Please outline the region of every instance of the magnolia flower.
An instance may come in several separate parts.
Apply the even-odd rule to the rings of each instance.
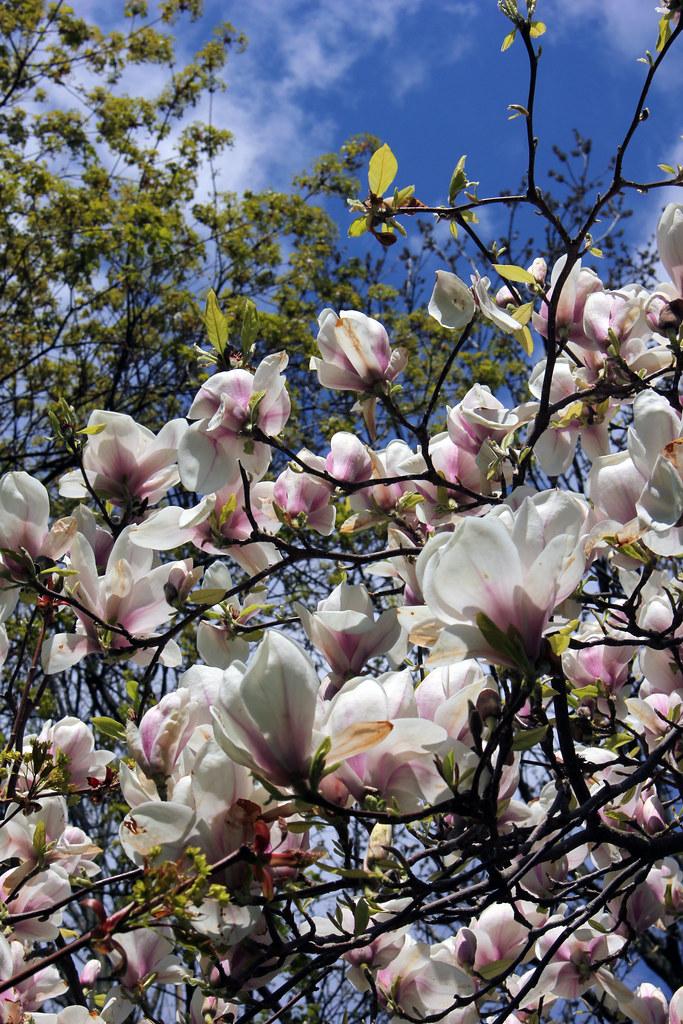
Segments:
[[[550,402],[555,403],[571,397],[575,400],[553,415],[548,429],[543,432],[536,442],[534,452],[543,471],[553,478],[569,470],[575,454],[577,442],[581,438],[583,451],[592,460],[607,454],[610,448],[608,426],[609,420],[617,407],[610,409],[608,402],[598,407],[582,400],[579,384],[574,375],[574,365],[564,356],[555,361],[549,395]],[[529,382],[529,390],[536,399],[541,399],[547,364],[545,358],[534,367]],[[534,415],[539,406],[537,401],[526,407]]]
[[[392,351],[386,330],[380,322],[357,311],[341,311],[338,316],[332,309],[326,308],[318,316],[319,330],[317,341],[322,358],[311,357],[310,368],[316,370],[321,385],[337,390],[349,390],[363,393],[372,390],[376,385],[391,382],[405,367],[407,360],[407,352],[401,348]]]
[[[76,522],[70,517],[58,520],[49,529],[49,499],[47,491],[42,483],[23,471],[6,473],[0,480],[0,548],[4,548],[3,561],[12,574],[17,573],[23,578],[25,570],[19,558],[12,558],[12,552],[20,556],[22,551],[33,559],[44,557],[53,561],[61,557],[68,548],[76,529]]]
[[[517,334],[521,329],[521,324],[503,309],[499,308],[490,294],[490,281],[488,277],[475,274],[472,278],[474,300],[482,316],[505,334]]]
[[[442,434],[431,439],[429,452],[435,467],[446,479],[481,493],[488,493],[492,487],[486,475],[486,463],[481,459],[487,443],[499,444],[530,417],[529,406],[523,406],[510,410],[493,395],[488,387],[475,384],[455,406],[448,408],[447,429],[448,445]]]
[[[310,641],[325,657],[331,668],[330,687],[336,690],[344,679],[357,675],[369,660],[391,650],[401,638],[401,627],[394,609],[386,610],[376,619],[371,597],[364,586],[342,583],[337,586],[327,598],[318,603],[317,612],[311,613],[298,602],[294,606],[301,619],[305,631]]]
[[[57,968],[49,965],[26,980],[0,994],[0,1020],[5,1024],[19,1024],[27,1014],[37,1021],[44,1015],[32,1013],[47,1000],[55,998],[65,992],[68,987],[61,977]],[[0,979],[6,981],[22,971],[28,966],[25,949],[21,942],[8,940],[0,933]]]
[[[446,748],[447,735],[444,727],[419,717],[410,672],[384,673],[377,678],[358,677],[345,683],[328,704],[324,718],[324,730],[331,736],[352,734],[356,728],[362,729],[367,721],[391,721],[393,727],[389,733],[377,743],[348,757],[325,782],[333,780],[341,781],[347,790],[360,801],[366,791],[377,791],[396,803],[400,810],[412,811],[425,802],[437,802],[444,794],[444,781],[435,768],[435,754],[442,754]]]
[[[112,760],[114,756],[112,752],[105,750],[96,750],[93,733],[86,723],[75,717],[69,716],[54,723],[47,721],[35,739],[36,743],[45,744],[48,752],[55,761],[62,761],[67,769],[70,786],[75,789],[87,788],[91,783],[104,780],[106,776],[106,767]]]
[[[566,999],[574,999],[595,985],[609,992],[613,977],[601,963],[620,952],[626,941],[623,936],[601,932],[587,924],[566,935],[553,953],[551,962],[544,967],[540,980],[524,997],[522,1005],[527,1008],[536,1005],[541,997],[550,996]],[[536,944],[536,955],[541,959],[567,931],[562,924],[546,931]],[[519,988],[523,988],[533,974],[533,970],[519,980]]]
[[[66,873],[54,868],[49,868],[26,879],[17,887],[12,884],[13,869],[0,876],[0,900],[5,906],[6,912],[20,918],[12,925],[11,938],[27,942],[34,942],[54,939],[58,934],[64,912],[60,909],[52,910],[71,895],[71,885]]]
[[[444,1012],[454,1005],[457,996],[473,995],[474,987],[470,978],[454,964],[433,956],[430,946],[407,936],[400,951],[391,964],[377,971],[375,978],[378,993],[383,1004],[418,1019]],[[473,1010],[475,1016],[469,1018],[475,1020],[478,1014]],[[450,1014],[447,1019],[456,1023]]]
[[[267,634],[250,666],[240,680],[226,679],[220,693],[220,704],[213,712],[215,720],[214,729],[217,742],[238,764],[243,764],[265,776],[277,785],[288,785],[293,778],[306,778],[313,750],[313,732],[319,681],[311,662],[298,645],[281,634],[272,632]]]
[[[670,276],[679,296],[683,295],[683,204],[669,203],[662,214],[657,227],[657,241],[660,259]]]
[[[683,552],[683,529],[678,525],[683,515],[683,445],[681,416],[673,410],[665,398],[650,391],[643,391],[633,402],[633,423],[629,429],[627,450],[595,460],[589,479],[590,497],[601,514],[624,527],[624,535],[632,540],[640,536],[646,545],[658,555],[674,556]]]
[[[396,439],[390,442],[386,448],[378,451],[368,449],[372,469],[368,487],[363,487],[352,494],[349,500],[350,507],[355,511],[369,510],[373,513],[386,513],[395,508],[405,495],[418,493],[412,475],[423,471],[427,468],[420,453],[416,454],[405,441]],[[342,526],[342,532],[349,532],[351,528],[350,523],[357,529],[360,524],[367,525],[362,515],[357,522],[353,517]],[[373,479],[381,480],[404,476],[406,481],[398,480],[392,483],[372,483]]]
[[[436,282],[428,306],[428,312],[440,325],[448,329],[463,329],[472,319],[476,309],[471,291],[464,282],[453,273],[441,270],[436,270]]]
[[[188,689],[180,688],[165,695],[156,705],[145,712],[138,727],[132,722],[128,722],[126,729],[126,737],[130,752],[145,773],[150,776],[168,777],[197,723],[194,704],[191,693]]]
[[[312,662],[301,648],[282,634],[270,631],[259,646],[255,657],[241,677],[227,674],[221,687],[219,705],[213,710],[215,738],[220,747],[235,761],[251,769],[277,786],[290,786],[293,782],[306,780],[313,756],[326,736],[332,742],[327,757],[328,764],[343,760],[379,742],[392,728],[387,721],[369,721],[368,717],[335,735],[315,728],[320,684]]]
[[[253,525],[247,511],[243,485],[241,479],[213,494],[206,495],[197,505],[187,509],[177,506],[169,506],[155,511],[141,524],[130,528],[130,537],[133,544],[151,551],[170,550],[190,542],[201,551],[216,554],[227,554],[248,573],[256,574],[277,561],[277,551],[270,542],[252,541]],[[276,533],[281,526],[273,509],[273,482],[260,481],[249,485],[249,501],[253,519],[260,531],[267,533]]]
[[[417,561],[417,573],[428,611],[444,625],[434,656],[451,658],[483,657],[500,664],[515,665],[522,655],[534,660],[539,654],[542,635],[556,606],[573,592],[581,577],[586,559],[580,546],[588,509],[578,497],[556,490],[524,499],[516,512],[502,505],[481,518],[466,518],[453,534],[441,534],[428,541]],[[484,623],[489,621],[498,632],[498,639]]]
[[[329,503],[334,485],[326,480],[301,470],[297,464],[288,466],[278,477],[273,488],[273,502],[276,514],[293,526],[308,527],[327,537],[333,530],[335,521],[335,508]],[[319,472],[324,472],[326,468],[325,460],[303,449],[298,457]]]
[[[341,431],[334,434],[330,443],[330,452],[325,461],[325,467],[328,473],[338,480],[355,483],[368,479],[372,472],[372,462],[367,447],[353,434]]]
[[[66,473],[59,481],[59,493],[65,497],[83,499],[89,497],[83,476],[84,472],[91,487],[100,495],[116,504],[125,506],[133,500],[154,505],[180,480],[176,462],[178,445],[188,427],[184,419],[168,421],[156,437],[151,431],[137,423],[128,415],[96,409],[89,418],[87,429],[90,433],[83,454],[83,473],[80,469]]]
[[[284,352],[265,357],[253,374],[243,369],[236,369],[215,374],[202,385],[189,410],[188,418],[196,421],[184,435],[178,449],[178,464],[182,483],[186,488],[206,493],[217,491],[239,478],[239,463],[254,476],[261,477],[270,463],[271,450],[269,445],[251,437],[255,431],[271,436],[279,434],[288,420],[291,407],[283,373],[289,359]]]
[[[602,282],[593,270],[581,266],[581,260],[577,260],[573,265],[563,285],[556,305],[555,328],[572,341],[580,341],[584,338],[583,327],[584,308],[588,297],[591,293],[602,290]],[[544,301],[539,312],[532,315],[533,325],[542,337],[547,338],[549,308],[548,303]],[[567,254],[560,257],[553,266],[547,298],[551,300],[567,261]]]
[[[65,588],[86,610],[74,609],[79,621],[76,633],[61,633],[50,638],[43,647],[42,655],[44,672],[51,674],[70,668],[88,654],[102,651],[125,655],[142,664],[147,663],[153,655],[154,647],[134,648],[123,634],[113,631],[106,637],[106,625],[121,627],[140,639],[154,636],[154,630],[169,620],[175,611],[166,600],[165,587],[173,573],[179,569],[187,571],[192,567],[189,561],[171,562],[153,568],[154,553],[134,544],[129,526],[117,538],[108,560],[105,574],[99,577],[92,547],[82,535],[77,535],[70,548],[70,566],[78,574],[67,578]],[[181,651],[175,641],[169,639],[164,646],[160,659],[164,665],[178,665]],[[101,622],[96,622],[89,612]]]
[[[117,983],[108,989],[108,998],[103,1011],[105,1024],[123,1024],[134,1010],[140,996],[144,994],[151,985],[182,984],[187,976],[181,961],[172,953],[174,948],[172,929],[162,928],[155,930],[144,927],[124,933],[117,933],[113,951],[109,956],[114,961],[112,971]],[[84,967],[80,982],[92,985],[102,974],[102,962],[90,960]]]
[[[62,797],[43,798],[38,809],[30,813],[17,813],[19,809],[15,804],[9,806],[0,831],[0,862],[16,857],[21,863],[7,878],[6,883],[10,888],[16,887],[28,875],[40,866],[57,865],[70,876],[80,874],[91,876],[98,873],[99,869],[92,859],[101,852],[80,828],[68,825],[66,802]]]
[[[357,392],[364,396],[354,407],[354,411],[362,411],[371,436],[375,435],[375,414],[376,396],[379,390],[385,392],[388,386],[405,368],[408,358],[407,350],[399,348],[392,351],[386,329],[376,320],[356,311],[341,311],[339,315],[327,307],[319,314],[318,321],[320,328],[317,339],[322,358],[311,357],[309,369],[316,370],[320,385],[334,389]]]
[[[536,910],[535,904],[521,900],[514,906],[508,903],[488,906],[477,918],[472,918],[468,928],[461,929],[453,945],[456,952],[456,961],[467,965],[487,980],[504,974],[522,953],[527,958],[533,954],[533,943],[530,939],[532,929],[545,923],[547,915]],[[447,945],[451,945],[452,941],[447,941]]]
[[[344,954],[343,959],[350,965],[346,975],[348,980],[358,991],[365,992],[371,988],[364,965],[374,970],[386,968],[393,962],[400,952],[408,936],[408,926],[397,927],[380,934],[376,939],[364,946],[355,948]],[[355,934],[354,914],[347,905],[338,903],[334,917],[316,917],[312,918],[316,935],[335,935],[340,939]],[[382,923],[390,920],[407,905],[406,899],[383,902],[383,910],[373,916],[373,922]]]

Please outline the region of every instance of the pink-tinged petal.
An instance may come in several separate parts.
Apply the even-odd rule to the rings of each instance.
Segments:
[[[649,476],[656,457],[673,441],[678,437],[681,431],[681,417],[671,407],[665,398],[650,391],[645,391],[636,397],[633,404],[634,421],[628,432],[628,451],[637,467],[644,476]]]
[[[624,525],[632,520],[636,514],[636,506],[646,481],[626,451],[598,458],[593,464],[589,478],[589,494],[594,505],[601,515]]]
[[[389,363],[391,351],[388,335],[382,324],[360,312],[342,310],[334,324],[328,319],[321,329],[321,334],[326,333],[328,343],[334,344],[337,349],[348,361],[366,385],[382,379]],[[331,334],[334,340],[330,341]]]
[[[6,473],[0,480],[0,546],[17,552],[22,547],[33,557],[38,557],[42,552],[42,545],[48,528],[49,512],[49,500],[47,491],[41,482],[22,471]]]
[[[186,542],[189,538],[191,527],[184,527],[179,524],[184,510],[176,505],[161,509],[154,513],[140,525],[131,528],[131,539],[133,543],[147,549],[162,551],[170,550]]]
[[[312,752],[312,737],[319,687],[319,681],[312,662],[301,648],[282,634],[270,631],[258,648],[256,655],[240,681],[226,686],[221,692],[221,706],[215,710],[215,734],[217,742],[236,761],[263,773],[279,785],[286,785],[293,779],[305,776]]]
[[[570,467],[575,453],[578,436],[578,429],[554,429],[550,428],[544,432],[538,440],[534,449],[535,454],[541,467],[545,473],[552,477],[558,476],[566,472]]]
[[[671,203],[664,210],[657,227],[657,240],[660,257],[676,288],[679,295],[683,295],[683,205]]]
[[[447,271],[436,270],[436,282],[428,306],[428,313],[442,326],[451,330],[459,330],[465,327],[474,316],[476,308],[471,291],[463,281],[454,274]]]
[[[651,475],[636,505],[639,520],[648,528],[658,533],[666,534],[673,527],[678,525],[683,514],[683,481],[678,470],[669,459],[658,456],[652,469]]]
[[[173,859],[182,853],[195,823],[195,812],[185,805],[177,802],[150,801],[139,805],[124,819],[120,831],[120,839],[126,853],[134,860],[147,856],[154,847],[161,846],[166,857]]]
[[[178,452],[178,464],[181,482],[186,489],[206,494],[215,492],[239,479],[239,468],[238,459],[243,450],[243,446],[234,434],[224,434],[212,435],[207,433],[204,421],[200,421],[188,430],[181,441]]]
[[[328,536],[333,532],[336,518],[336,511],[333,506],[328,505],[309,514],[308,521],[308,525],[322,536]]]
[[[355,435],[345,432],[336,432],[331,439],[331,450],[326,459],[325,464],[328,472],[337,479],[349,482],[359,482],[370,478],[372,471],[372,463],[366,447]]]
[[[407,350],[403,348],[393,348],[384,376],[386,380],[393,381],[405,368],[408,362],[409,354]]]
[[[318,373],[319,382],[321,386],[336,390],[365,391],[365,383],[351,367],[341,367],[316,357],[311,357],[309,367]]]
[[[97,643],[84,635],[60,633],[49,638],[43,646],[41,656],[43,671],[48,675],[63,671],[72,667],[88,654],[99,650]]]
[[[504,632],[514,620],[513,594],[516,587],[523,586],[522,570],[518,552],[505,526],[495,518],[483,519],[467,519],[445,543],[439,537],[427,543],[418,560],[418,574],[427,605],[449,624],[473,619],[482,611]]]
[[[669,1020],[670,1024],[683,1024],[683,986],[675,991],[671,998],[669,1006]]]

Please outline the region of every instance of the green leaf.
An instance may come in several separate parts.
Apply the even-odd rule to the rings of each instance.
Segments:
[[[544,738],[550,727],[546,724],[538,727],[522,730],[517,733],[513,741],[512,748],[515,751],[525,751],[531,749],[535,746]]]
[[[362,934],[367,928],[370,918],[370,913],[368,905],[364,898],[361,897],[356,905],[354,909],[354,935]]]
[[[548,642],[554,654],[559,656],[567,650],[573,633],[578,626],[579,620],[574,618],[560,630],[548,637]]]
[[[663,15],[659,22],[658,29],[659,27],[658,37],[656,45],[657,52],[661,52],[670,37],[672,33],[670,19],[672,14],[668,13]]]
[[[214,605],[220,602],[225,597],[225,590],[221,588],[205,588],[193,592],[188,598],[188,603],[199,605]]]
[[[394,195],[394,209],[400,208],[405,202],[405,200],[413,196],[415,192],[415,185],[404,186],[401,190],[396,189]]]
[[[219,530],[222,528],[230,517],[235,511],[237,507],[237,495],[232,493],[221,509],[218,521]]]
[[[35,852],[40,859],[45,853],[47,848],[46,825],[44,820],[40,820],[36,824],[32,841],[32,844]]]
[[[254,391],[250,396],[248,402],[248,410],[251,418],[254,418],[260,404],[267,393],[263,390],[259,391]]]
[[[530,284],[535,285],[536,281],[532,274],[527,270],[521,267],[513,265],[508,265],[494,264],[493,269],[503,278],[512,282]]]
[[[77,433],[80,435],[93,436],[98,434],[102,432],[106,427],[106,423],[99,423],[91,426],[87,426],[78,430]]]
[[[572,690],[572,695],[577,697],[582,700],[585,699],[597,699],[600,695],[600,690],[598,686],[594,684],[591,684],[578,688]]]
[[[515,333],[515,337],[524,350],[527,356],[532,357],[534,346],[532,337],[528,327],[524,326],[520,331]]]
[[[529,321],[533,312],[534,304],[533,302],[528,302],[515,309],[511,314],[512,316],[520,325],[525,326]]]
[[[531,23],[530,28],[530,35],[532,39],[538,38],[544,34],[547,30],[546,24],[540,21],[536,21]]]
[[[514,29],[504,37],[501,47],[501,52],[507,51],[512,45],[516,37],[517,31],[518,30]]]
[[[243,309],[240,336],[242,352],[245,356],[249,354],[252,349],[258,335],[259,327],[259,319],[257,307],[251,299],[245,299]]]
[[[207,296],[204,317],[204,323],[207,330],[208,339],[213,348],[220,354],[222,354],[228,341],[228,327],[227,320],[220,309],[214,289],[210,289]]]
[[[100,734],[119,742],[125,742],[126,736],[126,729],[121,723],[114,719],[106,716],[97,716],[90,719],[91,723]]]
[[[392,151],[388,145],[384,143],[373,155],[370,160],[368,178],[370,191],[375,195],[382,196],[392,183],[398,171],[398,163]]]
[[[358,237],[367,232],[368,229],[367,224],[367,218],[364,216],[354,219],[349,226],[347,233],[349,237]]]
[[[658,164],[658,168],[664,172],[673,176],[675,176],[676,172],[674,168],[670,165],[662,163],[663,164]]]
[[[476,614],[476,624],[488,644],[496,651],[505,657],[506,661],[510,662],[524,672],[530,672],[530,667],[527,655],[521,638],[516,628],[511,625],[505,633],[482,611]]]
[[[455,203],[458,193],[467,186],[468,182],[467,176],[465,172],[465,167],[466,155],[462,155],[459,159],[456,165],[451,178],[448,194],[448,201],[451,206]]]

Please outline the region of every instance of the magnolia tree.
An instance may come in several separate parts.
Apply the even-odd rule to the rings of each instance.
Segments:
[[[290,448],[281,438],[290,415],[284,351],[259,356],[253,329],[237,349],[213,293],[205,315],[212,366],[182,417],[150,431],[123,414],[97,409],[84,427],[64,401],[52,408],[53,433],[74,462],[51,496],[38,479],[20,470],[0,479],[0,650],[12,670],[4,686],[11,717],[2,764],[0,1022],[56,1024],[316,1020],[316,1001],[341,964],[344,1002],[366,1020],[536,1023],[582,1009],[599,1019],[681,1024],[683,1012],[678,931],[683,911],[683,660],[683,477],[681,393],[683,366],[683,205],[669,202],[656,225],[659,255],[669,279],[652,290],[633,280],[608,289],[595,269],[601,255],[591,232],[612,199],[629,188],[645,192],[683,182],[683,169],[664,166],[664,179],[637,183],[623,169],[657,71],[683,30],[677,1],[660,11],[659,38],[632,121],[616,152],[613,179],[581,225],[565,225],[537,185],[533,103],[542,24],[511,0],[499,2],[529,60],[527,183],[520,195],[478,198],[460,160],[451,181],[448,207],[427,208],[408,187],[388,192],[398,168],[386,145],[370,161],[368,198],[355,201],[351,236],[367,231],[389,246],[407,217],[433,212],[475,240],[482,266],[469,283],[440,269],[429,305],[450,352],[418,418],[401,409],[400,380],[411,368],[380,322],[359,311],[322,310],[310,385],[354,394],[372,444],[342,430],[320,451]],[[478,384],[445,410],[442,397],[450,373],[482,321],[527,351],[530,400],[514,407]],[[44,695],[72,684],[74,666],[83,659],[142,666],[129,676],[129,709],[120,718],[41,720]],[[563,238],[565,253],[549,269],[541,252],[528,269],[510,264],[477,234],[475,210],[483,204],[529,205]],[[329,571],[329,594],[315,606],[291,601],[281,582],[292,565]],[[116,829],[105,844],[81,826],[95,806]],[[69,513],[51,519],[50,501]]]

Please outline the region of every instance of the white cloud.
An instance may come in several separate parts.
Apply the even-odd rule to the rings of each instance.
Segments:
[[[615,48],[626,56],[636,58],[642,54],[646,48],[654,49],[657,33],[658,16],[655,10],[656,4],[653,0],[572,0],[571,4],[563,0],[541,0],[538,10],[539,17],[548,21],[550,27],[562,31],[568,28],[575,30],[577,21],[583,24],[586,31],[598,29],[610,48]]]
[[[362,101],[353,77],[358,68],[371,62],[378,81],[391,80],[394,98],[399,102],[428,82],[437,67],[459,60],[470,44],[464,36],[437,56],[416,30],[416,18],[426,7],[426,0],[328,0],[312,4],[307,0],[255,0],[247,7],[235,10],[213,2],[208,6],[207,17],[231,17],[250,40],[246,53],[228,66],[229,91],[219,104],[220,122],[235,133],[235,146],[225,159],[219,185],[238,191],[245,188],[286,187],[292,174],[306,166],[319,153],[340,143],[337,112],[341,102],[351,106]],[[458,4],[458,14],[474,14],[467,4]],[[359,131],[368,123],[361,110],[358,119]]]

